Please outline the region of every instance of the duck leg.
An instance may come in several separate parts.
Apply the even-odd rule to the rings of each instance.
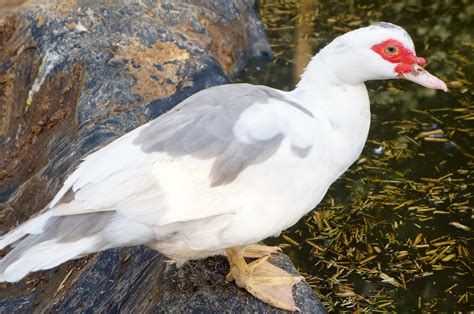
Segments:
[[[294,276],[279,268],[273,265],[267,261],[271,253],[274,253],[275,247],[270,247],[254,244],[248,248],[247,257],[262,256],[258,259],[250,263],[245,262],[246,252],[246,246],[227,249],[226,253],[230,266],[230,271],[226,278],[227,281],[235,281],[238,286],[246,290],[255,297],[268,304],[281,309],[292,311],[301,311],[296,305],[292,295],[292,287],[301,280],[302,276]]]

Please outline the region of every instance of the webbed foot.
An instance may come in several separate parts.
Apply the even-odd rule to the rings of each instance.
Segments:
[[[278,308],[291,311],[301,311],[296,305],[292,293],[293,286],[304,278],[300,276],[294,276],[268,262],[268,258],[275,248],[258,245],[251,245],[247,252],[246,247],[232,248],[226,250],[227,255],[230,265],[230,271],[226,278],[227,281],[235,280],[236,284],[250,293],[255,297],[266,303]],[[248,264],[243,257],[253,257],[257,255],[262,257]]]

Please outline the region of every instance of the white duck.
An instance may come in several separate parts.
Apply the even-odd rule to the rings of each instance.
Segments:
[[[41,213],[0,238],[0,249],[12,243],[14,247],[0,262],[0,281],[15,282],[31,272],[54,267],[65,261],[110,248],[145,244],[179,263],[218,254],[227,254],[231,269],[227,279],[232,280],[258,298],[274,306],[297,311],[292,295],[292,287],[299,279],[270,264],[266,259],[276,248],[252,244],[279,233],[295,223],[319,203],[332,183],[357,159],[366,141],[370,122],[369,98],[364,81],[403,78],[433,89],[447,90],[446,84],[423,69],[425,60],[416,56],[413,42],[405,30],[393,24],[380,23],[352,31],[337,38],[313,57],[295,90],[288,93],[267,87],[244,84],[231,84],[206,89],[190,97],[162,116],[134,130],[88,156],[66,180],[61,190]],[[245,262],[244,257],[260,258],[249,264]]]

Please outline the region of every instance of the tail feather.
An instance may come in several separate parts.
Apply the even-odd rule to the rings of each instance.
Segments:
[[[96,245],[98,240],[95,236],[90,238],[85,238],[72,243],[64,243],[56,242],[56,240],[49,240],[38,243],[26,249],[21,252],[21,258],[11,258],[8,264],[1,261],[0,277],[0,281],[9,282],[14,282],[20,280],[29,273],[32,272],[44,269],[49,269],[59,265],[66,261],[79,257]],[[20,254],[15,254],[16,257]]]
[[[0,281],[13,282],[18,281],[29,273],[40,270],[49,269],[69,260],[81,257],[85,255],[114,247],[143,244],[152,240],[154,236],[153,230],[145,225],[134,222],[118,215],[114,211],[64,216],[54,216],[47,212],[32,219],[1,238],[3,247],[12,243],[13,248],[0,262]]]
[[[20,226],[8,233],[0,237],[0,250],[4,249],[5,247],[14,243],[29,234],[40,234],[43,230],[46,223],[51,217],[52,215],[50,211],[45,212],[29,220]]]

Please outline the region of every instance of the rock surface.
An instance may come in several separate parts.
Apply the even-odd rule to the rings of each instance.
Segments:
[[[193,261],[178,269],[167,264],[164,257],[149,249],[142,247],[109,250],[98,254],[96,258],[91,259],[83,269],[78,271],[78,275],[74,279],[70,274],[83,265],[68,264],[69,271],[64,274],[56,288],[45,302],[39,299],[35,293],[23,296],[16,296],[5,300],[0,300],[0,308],[2,312],[13,312],[19,310],[26,312],[33,310],[41,312],[54,312],[69,313],[79,310],[86,313],[99,312],[149,313],[164,312],[176,313],[191,312],[197,313],[208,312],[230,312],[234,313],[253,312],[273,312],[278,311],[255,299],[245,291],[225,282],[224,278],[229,269],[225,257],[215,257],[200,261]],[[325,313],[323,306],[314,295],[306,282],[301,281],[294,290],[295,299],[303,313]],[[287,256],[278,253],[270,261],[294,274],[298,274]],[[49,279],[55,275],[42,274]]]
[[[80,0],[58,1],[33,1],[22,1],[19,8],[0,15],[0,163],[0,229],[4,232],[44,208],[59,189],[66,176],[77,166],[81,158],[136,127],[156,117],[192,94],[204,88],[229,82],[228,76],[241,70],[250,56],[271,57],[270,48],[254,9],[253,1],[240,0],[124,1],[94,1]],[[130,311],[135,310],[148,312],[263,311],[270,308],[223,280],[228,265],[224,258],[218,257],[193,262],[181,269],[168,268],[161,255],[142,246],[108,251],[65,264],[52,270],[31,275],[20,283],[4,285],[0,287],[0,311]],[[304,281],[296,289],[298,304],[304,312],[322,312],[324,308]],[[294,269],[288,259],[282,255],[275,258],[289,270]]]

